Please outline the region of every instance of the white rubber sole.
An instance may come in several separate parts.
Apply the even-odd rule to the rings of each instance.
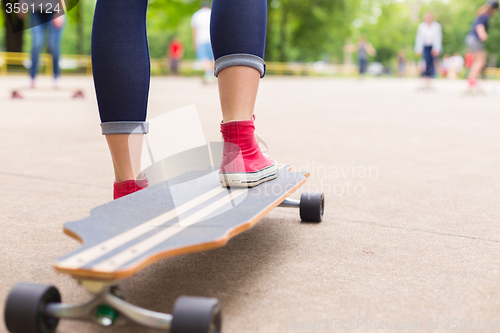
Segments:
[[[279,169],[277,164],[275,161],[274,164],[261,170],[253,172],[247,173],[219,173],[219,177],[221,185],[225,187],[254,187],[264,182],[269,181],[276,178],[278,174]]]

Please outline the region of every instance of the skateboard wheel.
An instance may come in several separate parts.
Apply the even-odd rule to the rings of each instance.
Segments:
[[[59,319],[44,314],[45,306],[50,303],[61,303],[61,297],[56,287],[37,284],[32,284],[22,283],[15,286],[9,294],[5,307],[4,318],[7,329],[12,333],[53,333],[58,325]]]
[[[307,192],[303,192],[301,196],[299,209],[300,213],[300,217],[303,222],[314,222],[318,223],[322,221],[324,210],[324,197],[323,193]]]
[[[205,298],[181,296],[176,301],[172,313],[171,333],[221,333],[221,310],[217,299],[213,298]]]

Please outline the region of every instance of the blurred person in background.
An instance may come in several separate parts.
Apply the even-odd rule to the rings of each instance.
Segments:
[[[435,63],[436,56],[437,58],[442,50],[442,28],[440,24],[435,21],[435,16],[431,13],[426,13],[424,16],[424,21],[418,26],[415,44],[415,53],[419,56],[423,55],[425,62],[425,70],[423,74],[425,81],[424,89],[430,89],[431,85],[431,78],[435,77],[436,72]]]
[[[450,79],[457,79],[464,68],[464,59],[458,52],[451,56],[449,60],[448,77]]]
[[[59,85],[60,69],[59,65],[60,53],[61,39],[65,21],[64,9],[61,4],[60,0],[23,0],[19,4],[27,4],[30,15],[30,24],[32,36],[31,59],[30,77],[29,88],[35,88],[35,81],[38,73],[39,57],[44,45],[45,39],[45,34],[48,33],[48,52],[52,55],[53,65],[54,87],[58,89]],[[26,14],[21,10],[18,14],[19,18],[24,20]]]
[[[479,8],[476,14],[476,18],[469,33],[466,38],[466,44],[469,50],[473,53],[474,61],[470,69],[468,77],[468,89],[473,90],[478,88],[478,80],[482,72],[486,65],[487,59],[487,55],[484,44],[488,37],[489,19],[495,15],[499,7],[499,3],[498,0],[492,0]]]
[[[442,59],[441,62],[441,74],[443,78],[447,78],[448,77],[449,67],[450,56],[449,54],[445,54]]]
[[[367,41],[366,36],[362,35],[364,36],[361,36],[357,47],[358,53],[359,69],[359,73],[362,78],[365,74],[367,70],[368,64],[368,57],[370,56],[374,57],[376,55],[376,51],[371,44]]]
[[[184,47],[182,43],[177,37],[178,36],[174,36],[171,41],[168,47],[168,51],[167,56],[170,62],[170,70],[173,75],[178,75],[179,73],[179,65],[182,58],[184,54]]]
[[[210,34],[210,30],[211,10],[208,2],[204,2],[201,9],[192,16],[191,24],[193,32],[194,46],[196,52],[197,60],[201,61],[203,66],[204,74],[203,82],[210,82],[213,78],[213,65],[214,57],[212,52]]]
[[[368,60],[369,56],[376,56],[376,51],[371,44],[367,41],[366,36],[362,35],[357,45],[347,45],[344,47],[344,51],[353,53],[354,52],[358,52],[358,56],[359,74],[362,78],[366,73],[368,66]]]
[[[426,64],[425,60],[421,58],[417,62],[417,67],[419,72],[421,76],[423,76],[426,70]]]
[[[468,78],[470,71],[470,70],[474,62],[474,54],[467,49],[464,60],[465,61],[464,65],[467,71],[466,75]]]
[[[406,76],[406,55],[404,49],[401,49],[398,53],[398,76],[401,77],[401,78]]]

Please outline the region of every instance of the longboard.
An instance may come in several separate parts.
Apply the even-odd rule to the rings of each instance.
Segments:
[[[486,96],[488,95],[487,91],[481,88],[469,88],[461,92],[461,95],[464,96]]]
[[[218,169],[212,168],[202,171],[192,171],[160,184],[114,201],[92,210],[90,216],[82,220],[65,224],[63,232],[83,243],[81,248],[57,260],[55,270],[80,278],[88,278],[104,280],[119,280],[128,278],[150,264],[163,258],[224,246],[230,238],[252,227],[265,215],[305,183],[308,173],[300,172],[290,172],[288,166],[282,166],[277,178],[254,188],[241,189],[220,187]]]
[[[81,89],[65,87],[37,87],[33,88],[27,87],[22,87],[20,88],[16,88],[11,90],[11,99],[23,99],[25,95],[23,91],[31,92],[35,91],[54,92],[69,92],[72,98],[85,98],[85,92]]]
[[[164,329],[174,333],[204,333],[221,331],[221,311],[217,299],[180,296],[174,305],[172,315],[159,313],[139,308],[124,301],[117,282],[130,277],[155,262],[164,258],[222,247],[233,237],[251,228],[268,213],[277,206],[298,208],[303,222],[322,222],[324,198],[322,193],[302,193],[300,201],[287,198],[304,184],[309,176],[308,172],[292,172],[290,166],[281,165],[277,178],[253,188],[227,188],[221,186],[217,167],[211,166],[204,170],[191,171],[132,194],[93,209],[87,218],[64,224],[64,232],[82,243],[80,248],[58,259],[55,264],[55,270],[72,276],[94,294],[94,298],[87,303],[76,305],[62,305],[60,294],[55,287],[32,284],[20,284],[14,287],[7,300],[5,310],[6,327],[13,333],[22,332],[54,332],[60,318],[90,320],[102,326],[115,324],[118,313],[139,325],[157,329]]]

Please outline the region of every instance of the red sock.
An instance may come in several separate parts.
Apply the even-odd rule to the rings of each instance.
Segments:
[[[148,180],[146,176],[145,178],[137,180],[127,180],[119,182],[115,181],[113,187],[114,191],[113,192],[113,196],[114,200],[118,199],[124,196],[131,194],[148,187]]]

